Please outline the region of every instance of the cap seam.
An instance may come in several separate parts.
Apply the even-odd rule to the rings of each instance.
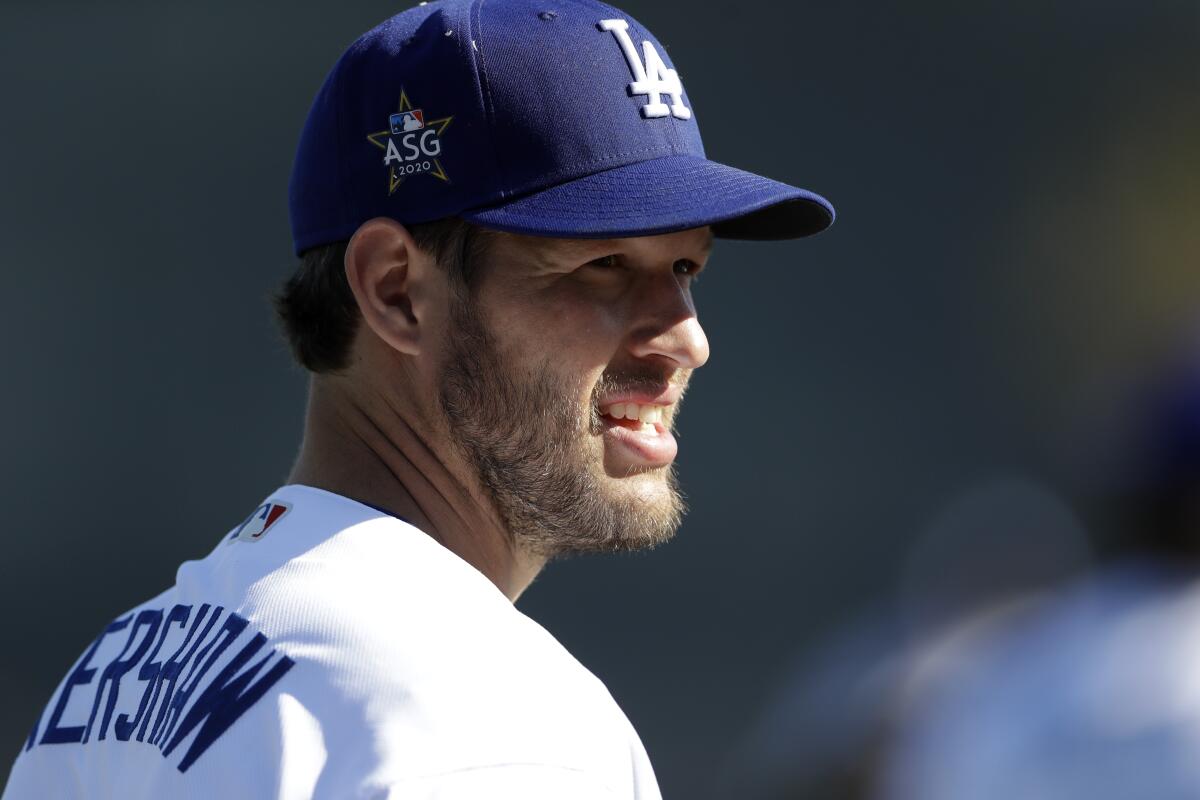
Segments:
[[[665,149],[660,146],[655,146],[614,153],[599,160],[584,161],[558,165],[565,170],[593,170],[598,167],[604,167],[601,171],[618,168],[640,162],[633,161],[615,164],[609,163],[616,160],[648,153],[661,153],[650,160],[672,156],[693,155],[678,147],[673,146]],[[530,189],[534,191],[552,188],[557,185],[589,176],[593,172],[585,172],[581,174],[560,178],[557,183]],[[520,194],[522,190],[516,189],[506,191],[501,197]],[[532,182],[539,185],[545,175],[538,175]]]
[[[485,0],[477,0],[468,16],[469,46],[480,90],[483,108],[489,130],[494,130],[496,118],[487,65],[487,60],[484,49],[484,35],[482,29],[482,11]],[[492,145],[493,158],[499,180],[499,197],[503,198],[510,193],[507,187],[509,181],[494,135],[487,138]],[[478,48],[474,47],[478,36]]]

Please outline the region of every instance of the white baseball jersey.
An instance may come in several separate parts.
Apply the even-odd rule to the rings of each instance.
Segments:
[[[618,798],[657,800],[660,795],[647,755],[633,728],[602,683],[574,659],[548,632],[520,612],[485,576],[420,530],[379,510],[322,490],[292,484],[276,492],[202,560],[183,563],[173,588],[112,621],[85,651],[50,699],[17,758],[2,799],[92,797],[153,798],[347,798],[583,800]]]

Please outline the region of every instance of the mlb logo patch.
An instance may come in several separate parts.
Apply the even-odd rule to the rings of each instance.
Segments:
[[[390,130],[392,134],[400,134],[408,132],[420,130],[424,128],[423,110],[419,109],[409,109],[400,112],[391,114],[389,118]]]
[[[450,180],[440,160],[442,153],[442,135],[453,119],[449,116],[432,119],[426,119],[422,108],[414,108],[402,87],[397,110],[387,115],[387,128],[366,134],[367,142],[383,151],[382,161],[387,171],[387,189],[389,197],[412,176],[428,175],[445,182]]]
[[[290,506],[282,503],[267,502],[257,508],[230,536],[230,540],[236,539],[242,541],[257,541],[263,537],[272,526],[290,510]]]

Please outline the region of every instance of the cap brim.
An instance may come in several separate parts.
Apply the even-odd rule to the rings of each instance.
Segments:
[[[602,171],[493,206],[464,212],[460,216],[481,226],[521,234],[567,238],[617,238],[658,234],[710,225],[717,237],[750,240],[782,240],[812,235],[830,226],[836,215],[829,201],[814,193],[696,156],[674,155]]]

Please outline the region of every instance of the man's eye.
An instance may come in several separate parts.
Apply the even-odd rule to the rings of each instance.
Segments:
[[[609,254],[589,261],[587,265],[603,268],[610,268],[618,266],[619,262],[618,256],[614,254]]]
[[[674,271],[678,274],[687,275],[695,277],[701,270],[701,266],[697,263],[688,259],[681,259],[674,262]]]

